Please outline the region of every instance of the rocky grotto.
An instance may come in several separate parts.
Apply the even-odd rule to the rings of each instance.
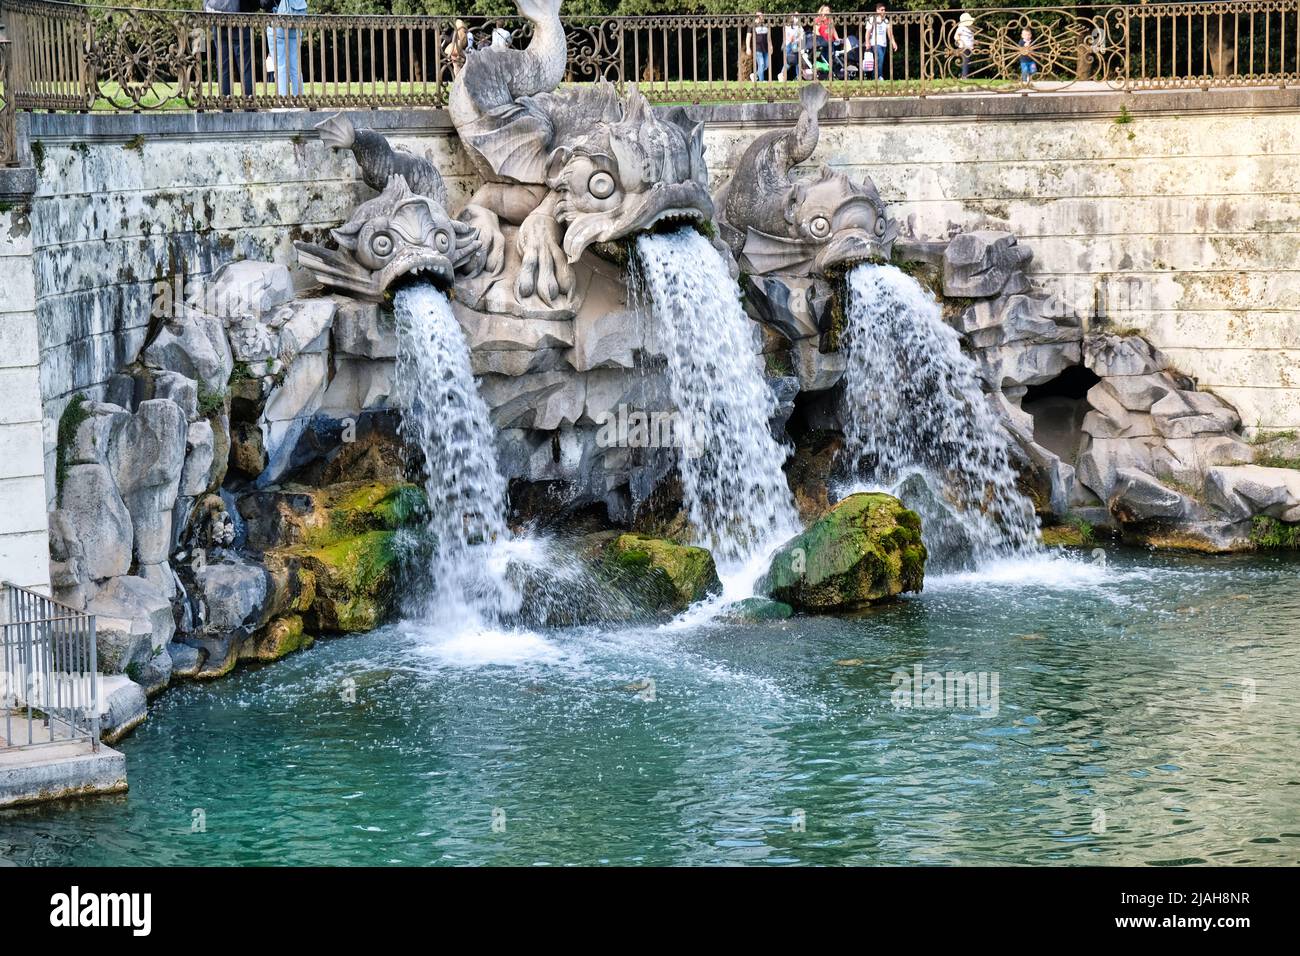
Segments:
[[[1032,510],[1030,539],[996,546],[1086,545],[1102,533],[1153,546],[1218,552],[1247,549],[1300,523],[1300,471],[1267,464],[1300,456],[1294,438],[1245,437],[1237,411],[1182,373],[1141,335],[1083,324],[1025,272],[1031,253],[1008,232],[965,231],[943,242],[914,240],[890,215],[872,183],[802,166],[814,154],[824,90],[808,86],[797,125],[760,136],[711,196],[700,128],[682,108],[655,108],[604,83],[562,87],[566,49],[556,4],[520,3],[534,30],[527,50],[481,50],[454,82],[450,116],[483,184],[465,207],[452,211],[437,168],[339,115],[319,125],[322,141],[352,153],[372,194],[324,244],[298,243],[296,262],[231,261],[156,317],[140,357],[112,378],[101,400],[75,399],[59,421],[57,509],[49,516],[54,597],[97,616],[105,740],[117,740],[145,717],[146,698],[181,680],[213,680],[247,661],[273,661],[327,635],[370,630],[401,610],[411,575],[427,574],[428,556],[463,536],[459,560],[506,537],[547,536],[566,557],[504,571],[494,593],[500,620],[651,620],[717,601],[731,617],[850,613],[923,586],[925,564],[971,560],[929,525],[937,498],[956,527],[994,513],[997,494]],[[965,463],[916,457],[925,490],[903,481],[873,487],[852,444],[864,403],[888,402],[896,381],[850,381],[854,274],[859,269],[896,270],[933,308],[979,394],[961,393],[950,374],[933,379],[960,414],[992,416],[973,495],[953,494]],[[491,461],[480,462],[488,498],[504,489],[500,521],[480,502],[430,498],[441,423],[451,436],[465,403],[430,410],[401,380],[403,333],[396,302],[417,286],[449,302],[490,427]],[[725,283],[707,294],[744,312],[742,348],[721,386],[750,375],[762,394],[727,397],[684,389],[682,376],[702,375],[688,337],[657,319],[645,236],[715,251]],[[734,421],[680,421],[686,402],[731,413],[749,407],[767,433],[728,451]],[[757,554],[747,593],[727,593],[723,578]],[[981,476],[1006,465],[1014,485],[985,495]],[[432,422],[418,437],[403,415],[418,407]],[[735,468],[768,469],[759,480],[726,483]],[[690,441],[658,435],[656,416],[668,418]],[[734,526],[762,512],[742,536]]]

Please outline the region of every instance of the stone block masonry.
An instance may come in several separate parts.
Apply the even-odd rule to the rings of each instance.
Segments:
[[[49,584],[48,540],[43,453],[43,414],[39,378],[39,353],[31,226],[31,195],[36,179],[31,169],[0,169],[0,580],[45,591]]]
[[[1300,426],[1300,94],[1290,89],[1127,94],[1010,95],[832,103],[823,111],[821,144],[807,166],[825,163],[851,176],[872,178],[895,217],[917,238],[946,238],[958,232],[984,228],[1010,231],[1033,250],[1032,277],[1082,317],[1086,331],[1138,331],[1164,351],[1178,368],[1238,408],[1247,429],[1289,430]],[[706,127],[711,176],[720,183],[753,136],[780,116],[794,117],[793,105],[696,108]]]

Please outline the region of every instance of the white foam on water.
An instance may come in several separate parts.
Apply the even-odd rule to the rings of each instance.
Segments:
[[[529,664],[560,665],[573,662],[571,653],[550,640],[532,631],[519,629],[471,627],[452,631],[429,628],[418,629],[417,653],[443,666],[468,669],[496,666],[517,666]]]
[[[1054,553],[1046,551],[1029,556],[1017,556],[985,560],[978,568],[926,577],[925,592],[975,587],[992,587],[1018,589],[1035,588],[1050,590],[1093,589],[1100,585],[1119,583],[1142,572],[1115,567],[1105,560],[1086,552],[1081,554]]]

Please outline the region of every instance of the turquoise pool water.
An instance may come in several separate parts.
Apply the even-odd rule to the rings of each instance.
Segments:
[[[755,626],[681,622],[655,629],[451,636],[401,623],[363,636],[327,640],[305,653],[210,684],[180,686],[154,702],[148,722],[120,745],[128,759],[130,794],[0,811],[0,864],[996,864],[1295,864],[1300,858],[1300,563],[1279,558],[1198,558],[1111,551],[1106,560],[1046,558],[928,582],[924,594],[850,620],[798,618]],[[894,674],[974,671],[986,677],[984,707],[899,708]]]

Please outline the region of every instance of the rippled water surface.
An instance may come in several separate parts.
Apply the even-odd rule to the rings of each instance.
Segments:
[[[324,641],[306,653],[208,685],[182,685],[155,701],[149,721],[125,741],[130,795],[0,811],[0,864],[337,864],[840,863],[1295,864],[1300,856],[1300,564],[1279,559],[1204,559],[1112,552],[1106,565],[1046,558],[927,583],[925,594],[850,620],[804,618],[759,625],[681,624],[646,630],[448,636],[394,626],[368,635]],[[929,671],[974,671],[998,675],[997,711],[896,709],[892,673],[919,664]],[[192,832],[193,810],[202,809],[207,831]]]

